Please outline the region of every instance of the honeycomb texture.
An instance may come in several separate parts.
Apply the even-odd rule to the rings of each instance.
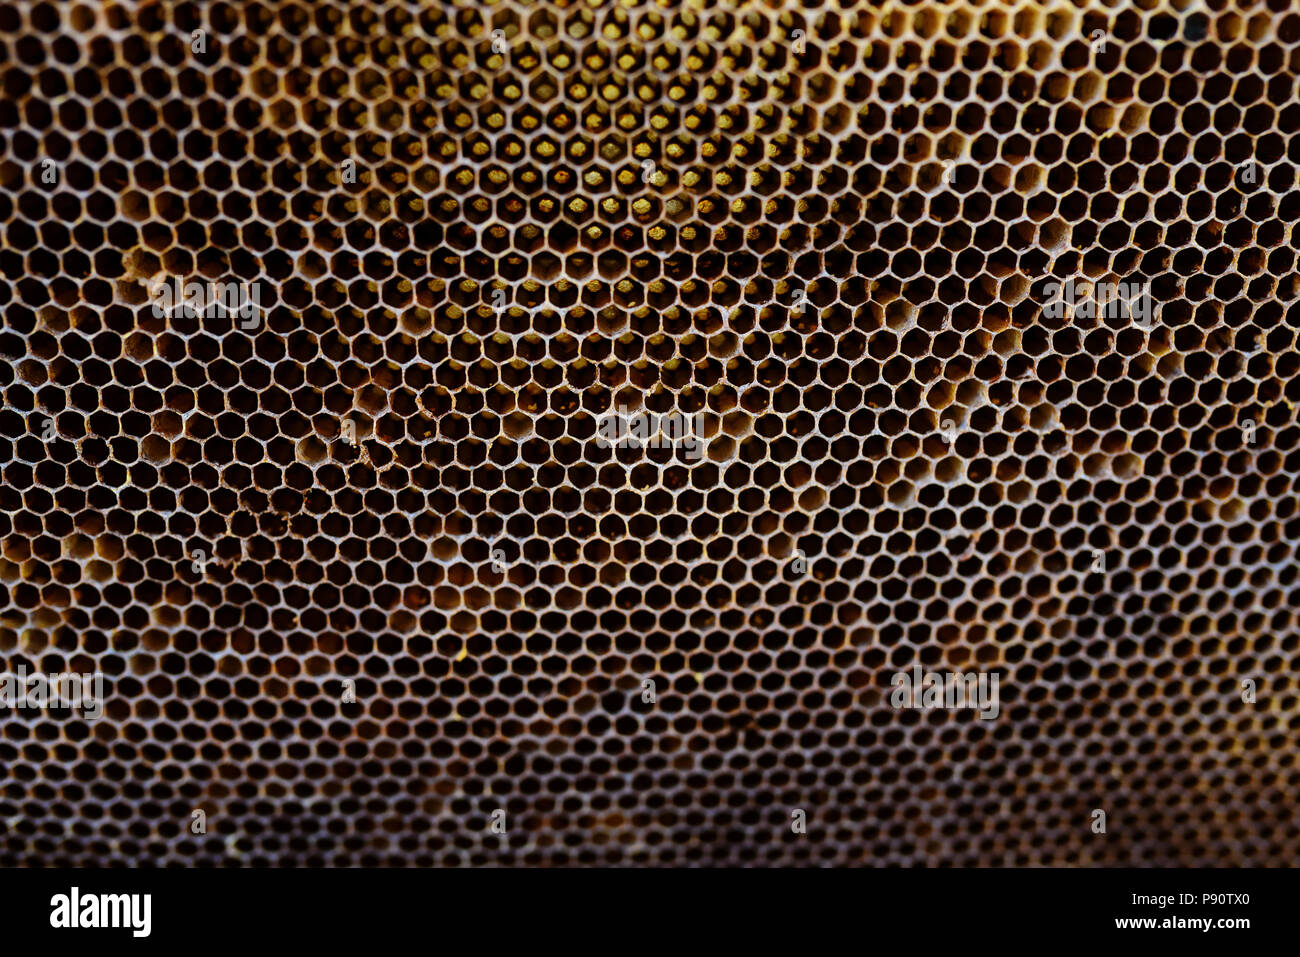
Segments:
[[[105,673],[105,717],[23,710],[0,717],[0,865],[1284,865],[1297,859],[1299,449],[1296,244],[1300,16],[1290,0],[373,3],[0,3],[0,389],[0,653],[6,669]],[[891,708],[890,677],[913,667],[1001,675],[1001,714]],[[596,438],[600,415],[619,409],[703,413],[705,451],[605,447]],[[169,279],[257,283],[263,311],[251,329],[231,316],[154,315],[150,284]],[[1149,282],[1155,320],[1045,314],[1045,282]]]

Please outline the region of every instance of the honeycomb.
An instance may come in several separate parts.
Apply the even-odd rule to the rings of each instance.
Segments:
[[[661,2],[278,2],[0,3],[0,469],[0,654],[6,671],[102,673],[107,695],[99,721],[72,710],[9,710],[0,721],[0,864],[8,866],[746,865],[1281,865],[1297,859],[1299,356],[1296,342],[1300,14],[1289,0],[761,0]],[[893,706],[890,681],[913,668],[1000,678],[1000,712]],[[699,422],[698,445],[602,442],[601,419],[619,411]],[[1152,314],[1046,307],[1045,284],[1139,284]],[[252,290],[254,310],[156,307],[171,282]]]

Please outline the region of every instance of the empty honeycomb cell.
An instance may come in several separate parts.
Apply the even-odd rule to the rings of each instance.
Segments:
[[[1286,0],[1021,0],[570,2],[59,3],[0,1],[0,643],[3,672],[102,674],[103,716],[72,708],[16,709],[0,719],[0,865],[218,866],[535,865],[1284,865],[1296,860],[1300,644],[1297,246],[1300,19]],[[891,682],[911,669],[997,676],[999,712],[891,705]]]

